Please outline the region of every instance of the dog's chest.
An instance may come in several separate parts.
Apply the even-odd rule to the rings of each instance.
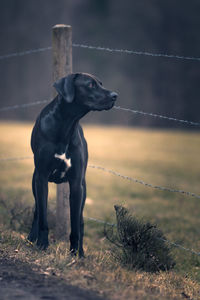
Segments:
[[[49,177],[49,181],[55,182],[56,183],[60,183],[65,181],[66,175],[68,171],[71,167],[71,159],[66,157],[66,154],[64,153],[60,154],[56,153],[54,155],[54,160],[53,169],[51,174]]]
[[[71,159],[70,158],[68,159],[66,158],[66,154],[65,153],[61,154],[59,154],[55,153],[54,157],[64,162],[64,163],[66,167],[66,172],[71,166]]]

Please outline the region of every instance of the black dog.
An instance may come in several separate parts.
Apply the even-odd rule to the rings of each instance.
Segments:
[[[112,108],[117,98],[117,93],[109,91],[102,87],[102,83],[92,75],[81,73],[72,74],[57,81],[54,86],[59,95],[42,110],[36,121],[32,134],[31,145],[34,156],[35,168],[32,183],[33,194],[35,198],[35,208],[34,217],[31,230],[28,239],[33,242],[37,240],[37,245],[42,249],[46,249],[48,245],[47,203],[48,193],[48,182],[60,183],[69,182],[70,188],[70,206],[71,222],[70,249],[72,253],[79,253],[79,256],[83,256],[83,234],[84,229],[83,214],[83,210],[86,197],[86,190],[85,175],[88,157],[87,146],[79,120],[90,111],[97,111],[108,110]]]

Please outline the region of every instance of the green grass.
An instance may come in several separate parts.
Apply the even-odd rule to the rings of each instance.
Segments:
[[[85,135],[87,139],[89,148],[89,164],[99,165],[152,184],[185,190],[200,194],[199,184],[200,180],[200,173],[199,154],[200,142],[199,133],[175,131],[145,130],[116,127],[85,126]],[[136,216],[141,217],[157,224],[169,240],[179,243],[188,248],[200,251],[200,199],[176,193],[164,192],[125,180],[99,170],[88,168],[87,175],[87,184],[88,196],[84,212],[84,216],[115,222],[114,204],[123,205],[132,210]],[[22,202],[26,206],[32,206],[34,202],[31,190],[31,180],[33,169],[33,161],[30,159],[18,161],[0,161],[1,172],[0,177],[0,198],[11,207],[18,202]],[[20,123],[2,123],[0,125],[1,134],[0,139],[0,157],[20,157],[32,155],[29,144],[32,124]],[[184,282],[186,276],[196,283],[200,281],[200,258],[179,249],[173,248],[172,253],[176,262],[175,273]],[[103,238],[103,226],[86,220],[85,247],[95,252],[98,257],[103,249],[108,247]],[[10,223],[7,209],[0,204],[0,219],[9,229]],[[56,193],[55,185],[50,184],[49,203],[54,210]],[[124,275],[127,279],[130,275]],[[166,276],[164,281],[168,282]]]

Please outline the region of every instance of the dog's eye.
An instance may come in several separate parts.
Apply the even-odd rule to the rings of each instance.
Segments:
[[[88,85],[88,87],[92,89],[93,88],[95,88],[95,83],[94,82],[90,82]]]

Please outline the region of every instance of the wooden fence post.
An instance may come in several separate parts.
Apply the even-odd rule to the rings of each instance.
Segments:
[[[62,25],[55,25],[52,30],[52,42],[53,64],[53,82],[71,73],[72,73],[72,30],[71,26],[60,24]],[[56,238],[64,240],[68,240],[70,227],[70,220],[69,197],[69,186],[67,183],[57,184],[57,192],[56,215]],[[54,91],[54,96],[56,95],[56,91]]]

